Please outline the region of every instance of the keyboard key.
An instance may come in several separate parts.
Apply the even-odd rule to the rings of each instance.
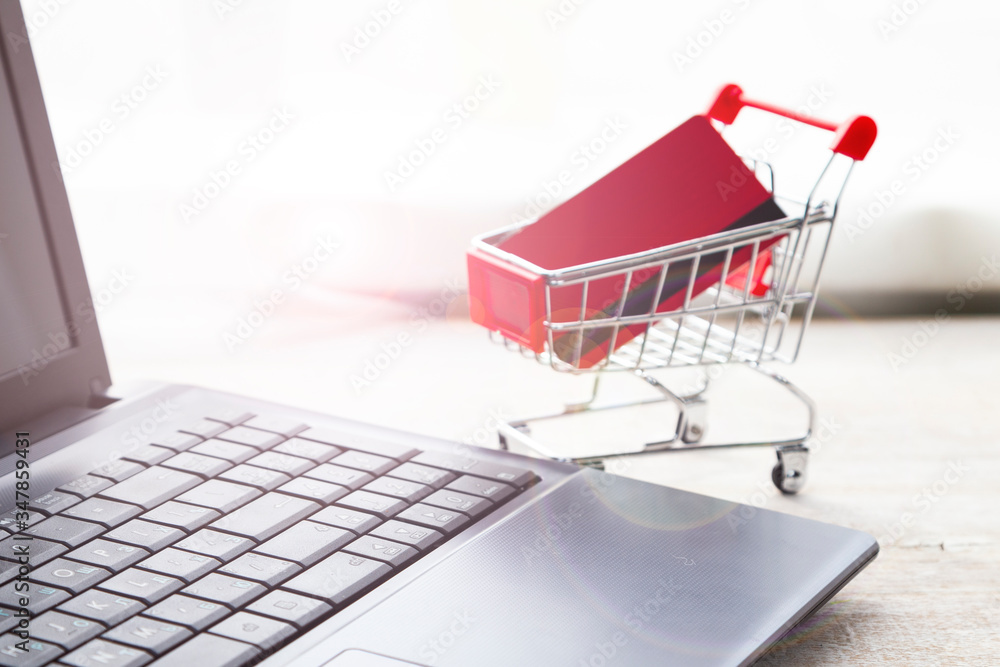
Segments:
[[[276,471],[256,467],[245,464],[241,464],[222,473],[219,478],[237,483],[249,485],[265,491],[270,491],[289,481],[290,477]]]
[[[178,432],[168,434],[159,436],[155,436],[151,439],[150,444],[168,448],[176,452],[186,451],[203,441],[202,437],[186,433]]]
[[[318,466],[304,473],[304,476],[326,482],[346,487],[352,490],[358,489],[375,478],[364,472],[327,463]]]
[[[261,495],[261,491],[255,488],[217,479],[211,479],[177,497],[175,501],[216,509],[223,513],[229,512],[245,504],[251,500]]]
[[[254,664],[261,651],[257,648],[240,641],[235,641],[224,637],[208,634],[203,634],[195,637],[158,660],[150,667],[191,667],[197,665],[210,665],[214,667],[241,667],[245,665]]]
[[[392,569],[382,562],[342,552],[338,552],[312,566],[304,572],[286,583],[283,588],[306,595],[321,597],[336,606],[364,590],[374,585],[392,573]]]
[[[415,482],[387,477],[380,477],[364,486],[362,490],[398,498],[408,503],[414,503],[433,492],[432,488]]]
[[[257,545],[252,539],[219,532],[209,529],[202,529],[177,543],[174,547],[181,549],[213,557],[223,562],[229,561]]]
[[[311,516],[310,520],[327,524],[336,527],[346,529],[358,534],[365,533],[381,523],[381,519],[374,515],[346,508],[336,507],[329,507]]]
[[[202,630],[221,619],[231,612],[228,608],[220,604],[185,596],[181,594],[175,594],[162,601],[147,611],[147,616],[171,623],[180,624],[197,631]]]
[[[294,436],[309,427],[296,419],[278,416],[265,416],[254,417],[243,423],[244,426],[275,433],[288,437]]]
[[[206,439],[211,438],[228,429],[228,425],[206,419],[202,419],[198,421],[177,429],[182,432],[199,436]]]
[[[395,520],[390,520],[372,530],[369,534],[407,544],[423,551],[433,546],[443,539],[443,535],[437,531],[429,528],[414,525]]]
[[[222,621],[211,628],[211,633],[255,645],[266,651],[278,644],[295,633],[295,628],[289,624],[270,618],[246,612],[238,612],[231,617]]]
[[[472,517],[477,517],[491,510],[494,506],[492,502],[484,498],[454,491],[447,488],[435,492],[424,499],[422,503],[452,510],[459,511]]]
[[[105,568],[113,572],[119,572],[149,555],[147,551],[134,545],[121,544],[104,539],[97,539],[66,554],[66,558]]]
[[[411,547],[393,541],[370,535],[365,535],[344,547],[344,551],[386,562],[395,567],[401,566],[418,555],[418,551]]]
[[[398,465],[398,462],[392,459],[355,451],[346,451],[329,461],[332,464],[364,471],[376,476],[382,475]]]
[[[317,441],[322,443],[364,452],[394,459],[401,462],[407,460],[417,454],[419,450],[406,445],[370,438],[364,436],[338,432],[332,429],[318,428],[311,428],[299,434],[300,438]]]
[[[67,590],[73,593],[78,593],[108,578],[111,574],[108,570],[59,558],[40,567],[36,567],[32,572],[31,580],[45,585]]]
[[[104,532],[104,528],[97,524],[61,516],[54,516],[21,532],[40,538],[61,543],[71,547],[75,547]]]
[[[39,667],[50,664],[65,652],[61,647],[36,640],[23,640],[15,634],[7,634],[0,637],[0,665],[15,667]],[[27,652],[21,650],[21,646],[27,646]]]
[[[438,452],[425,451],[412,458],[412,462],[428,466],[440,468],[460,474],[473,475],[509,484],[518,487],[523,487],[537,479],[536,475],[530,470],[491,463],[470,457],[456,456]]]
[[[53,491],[31,500],[30,506],[34,509],[52,515],[81,502],[79,497],[71,494],[55,491]]]
[[[235,443],[214,439],[210,439],[191,448],[190,452],[197,454],[223,459],[232,463],[242,463],[253,457],[259,453],[257,449]]]
[[[13,536],[0,541],[0,556],[11,561],[18,561],[19,555],[28,554],[32,567],[36,567],[55,558],[69,550],[67,546],[46,540],[36,539],[30,541],[20,540]],[[0,576],[0,581],[12,578],[17,574],[18,562],[12,562],[10,570],[4,570],[4,575]],[[0,569],[4,566],[4,562],[0,561]]]
[[[13,610],[7,609],[0,607],[0,633],[5,633],[18,625],[18,619],[14,614]]]
[[[106,632],[102,638],[116,642],[130,645],[156,655],[162,654],[192,636],[192,632],[178,625],[161,621],[143,616],[138,616],[130,619]]]
[[[422,504],[416,504],[397,514],[396,519],[429,527],[449,535],[453,534],[469,523],[469,518],[460,513],[443,509],[433,506]]]
[[[308,625],[334,609],[329,604],[291,592],[278,590],[271,592],[247,607],[247,611],[267,616],[301,627]]]
[[[486,498],[496,503],[501,503],[515,494],[515,489],[507,484],[470,476],[463,476],[448,483],[446,489]]]
[[[152,660],[152,656],[141,650],[117,644],[101,639],[95,639],[62,658],[61,662],[72,667],[140,667]]]
[[[109,528],[115,527],[140,514],[143,510],[137,506],[108,500],[101,498],[90,498],[63,511],[60,515],[98,523]]]
[[[174,501],[169,501],[142,515],[141,519],[176,527],[188,532],[196,530],[202,527],[221,516],[220,513],[208,508]]]
[[[271,492],[224,516],[211,524],[211,528],[248,537],[258,541],[266,540],[293,523],[302,519],[321,508],[319,504],[301,498]]]
[[[221,603],[233,608],[239,608],[265,593],[267,589],[260,583],[223,575],[216,572],[210,574],[180,591],[187,595]]]
[[[445,470],[425,466],[410,462],[407,462],[390,471],[389,476],[392,477],[420,483],[436,489],[441,488],[449,482],[456,478],[455,474]]]
[[[221,422],[230,426],[236,426],[255,416],[254,414],[243,410],[239,408],[224,408],[222,409],[213,411],[205,416],[208,419]]]
[[[293,438],[274,447],[272,451],[291,455],[309,459],[317,463],[324,463],[343,451],[336,447],[312,441],[297,438]]]
[[[160,574],[134,568],[130,568],[101,583],[99,587],[106,591],[137,599],[147,604],[153,604],[157,602],[183,587],[184,583],[180,580]]]
[[[185,533],[179,529],[136,519],[126,523],[107,533],[103,537],[117,541],[142,547],[152,551],[157,551],[184,537]]]
[[[139,563],[136,567],[180,579],[190,583],[218,567],[221,563],[213,558],[200,554],[183,551],[171,547],[156,553]]]
[[[67,650],[73,649],[91,639],[103,631],[103,626],[94,621],[69,615],[58,611],[49,611],[32,620],[30,631],[32,638],[49,643],[56,644]]]
[[[87,498],[111,486],[114,483],[110,480],[88,474],[61,486],[55,490],[59,491],[74,494],[83,498]]]
[[[262,468],[265,468],[288,474],[294,477],[299,475],[316,465],[310,460],[275,451],[269,451],[260,454],[248,461],[249,464]]]
[[[139,473],[102,491],[101,496],[114,500],[139,505],[148,510],[161,504],[201,483],[201,479],[194,475],[176,470],[155,466]]]
[[[21,601],[27,597],[28,603],[25,607],[35,616],[47,610],[60,604],[70,598],[70,594],[63,590],[47,586],[30,586],[29,590],[17,591],[14,585],[0,587],[0,604],[12,610],[21,607]]]
[[[176,452],[170,449],[153,445],[145,445],[123,455],[121,459],[149,466],[153,466],[175,455]]]
[[[191,452],[182,452],[161,463],[162,467],[171,468],[206,477],[213,477],[230,468],[232,464],[224,460]]]
[[[301,570],[300,566],[289,560],[278,559],[253,553],[247,553],[220,568],[219,572],[262,583],[268,586],[275,586]]]
[[[138,613],[145,609],[145,605],[135,600],[104,591],[93,589],[85,592],[60,605],[58,610],[77,616],[88,618],[102,623],[107,626],[113,626]]]
[[[269,449],[281,442],[286,438],[276,434],[260,430],[248,428],[243,426],[238,426],[215,435],[219,439],[254,447],[260,450]]]
[[[336,501],[337,505],[374,514],[384,519],[391,517],[406,507],[406,503],[397,499],[365,491],[356,491]]]
[[[291,560],[305,566],[309,565],[334,552],[355,538],[353,533],[321,523],[303,521],[294,525],[278,535],[265,542],[255,549],[256,552],[282,559]]]
[[[14,509],[0,516],[0,527],[10,533],[16,533],[28,526],[34,525],[46,519],[46,514],[37,511]]]
[[[301,497],[325,504],[329,504],[348,494],[349,490],[343,487],[314,479],[298,477],[276,489],[280,492]]]
[[[133,461],[118,459],[107,463],[93,470],[90,474],[112,480],[114,482],[119,482],[140,472],[145,468],[142,465]]]

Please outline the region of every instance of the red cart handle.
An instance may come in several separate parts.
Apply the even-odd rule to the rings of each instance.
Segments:
[[[733,122],[742,108],[752,107],[836,133],[832,150],[857,160],[863,160],[874,142],[877,134],[876,122],[868,116],[857,116],[839,125],[817,119],[765,103],[747,99],[743,95],[742,89],[733,83],[723,87],[709,111],[708,116],[727,125]]]

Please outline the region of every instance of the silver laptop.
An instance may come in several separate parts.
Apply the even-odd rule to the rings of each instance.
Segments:
[[[0,0],[0,322],[0,664],[95,666],[264,664],[344,667],[542,665],[739,665],[752,663],[787,632],[826,602],[878,553],[876,541],[860,532],[567,465],[446,442],[247,398],[187,386],[151,385],[125,393],[112,385],[21,11],[16,0]]]

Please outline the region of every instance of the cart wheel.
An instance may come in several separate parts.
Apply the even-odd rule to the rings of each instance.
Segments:
[[[685,410],[687,418],[681,436],[682,443],[693,444],[700,442],[703,438],[707,429],[707,403],[704,399],[698,398],[686,400]]]
[[[808,459],[808,449],[801,444],[788,447],[780,447],[777,451],[778,461],[772,469],[772,481],[781,492],[789,495],[799,492],[805,485],[807,463]]]
[[[506,437],[502,433],[498,433],[499,448],[505,451],[509,451],[509,446]]]

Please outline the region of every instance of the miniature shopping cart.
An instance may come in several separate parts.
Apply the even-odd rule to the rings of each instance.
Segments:
[[[743,162],[780,205],[781,218],[644,251],[557,269],[545,269],[499,247],[502,241],[531,221],[478,236],[470,253],[470,295],[474,320],[490,328],[491,338],[562,373],[593,374],[593,390],[588,401],[568,405],[560,412],[502,423],[499,428],[500,445],[506,449],[515,444],[545,457],[603,468],[603,460],[624,455],[713,447],[774,446],[777,456],[771,479],[783,493],[797,493],[805,483],[810,440],[816,426],[816,408],[809,396],[783,376],[766,366],[773,362],[792,363],[796,358],[816,303],[818,284],[841,194],[855,162],[864,159],[876,136],[875,122],[861,115],[839,126],[745,98],[737,85],[725,86],[706,115],[720,133],[733,123],[740,111],[748,106],[836,133],[829,157],[805,197],[794,198],[775,191],[771,164],[743,157]],[[806,409],[808,428],[794,437],[750,442],[705,442],[710,365],[740,364],[784,388]],[[603,451],[580,456],[565,454],[532,437],[532,424],[590,411],[615,409],[653,402],[669,402],[679,413],[672,432],[633,451]],[[655,389],[653,399],[603,404],[597,399],[603,375],[614,372],[633,374]],[[507,326],[511,318],[491,318],[491,298],[519,302],[541,313],[527,329],[523,324],[533,318],[525,313],[521,327]],[[596,315],[588,305],[588,291],[599,280],[619,284],[622,298]],[[673,391],[659,377],[658,370],[695,367],[704,377],[693,389]],[[553,292],[573,285],[580,296],[578,315],[553,317]],[[626,296],[640,279],[657,290],[644,313],[628,307]],[[605,332],[603,357],[596,363],[582,363],[584,337],[598,330]],[[473,279],[473,255],[521,282]],[[678,268],[685,273],[676,303],[668,312],[657,308],[667,283],[676,285]],[[717,264],[714,283],[705,288],[701,265]],[[564,352],[567,344],[579,346],[575,355]]]

